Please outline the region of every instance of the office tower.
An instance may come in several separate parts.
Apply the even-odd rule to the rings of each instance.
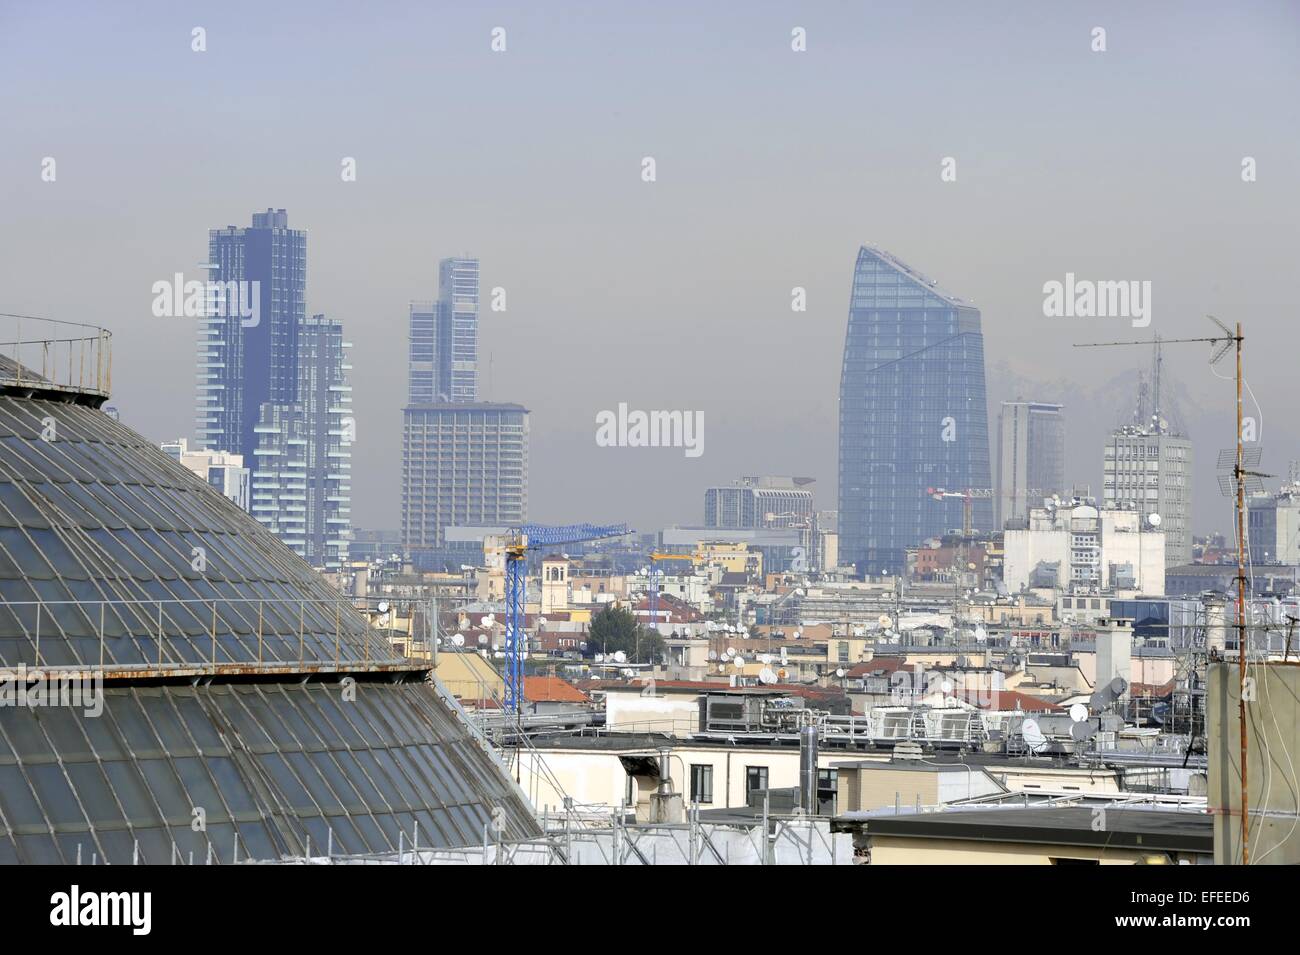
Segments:
[[[439,305],[435,302],[411,302],[409,315],[408,376],[408,404],[427,404],[439,400],[439,386],[440,376],[437,360],[437,337]]]
[[[265,403],[256,429],[259,441],[252,481],[252,514],[289,547],[317,568],[337,569],[347,560],[350,531],[351,447],[354,432],[346,350],[352,346],[343,339],[342,324],[318,314],[297,324],[297,401]]]
[[[1149,380],[1139,375],[1138,395],[1131,423],[1114,429],[1104,450],[1103,467],[1103,501],[1107,507],[1127,508],[1139,512],[1146,526],[1159,526],[1165,533],[1167,566],[1188,564],[1192,556],[1191,513],[1193,453],[1191,441],[1179,426],[1175,411],[1163,403],[1162,380],[1162,348],[1158,337],[1154,340]]]
[[[160,444],[163,452],[213,487],[245,511],[250,510],[250,469],[246,467],[242,456],[218,451],[189,450],[187,438],[180,438]]]
[[[436,303],[411,302],[408,362],[408,406],[404,409],[401,537],[406,550],[421,566],[433,566],[447,544],[446,532],[450,527],[479,526],[500,527],[517,525],[527,520],[528,411],[520,405],[479,402],[477,371],[478,344],[479,262],[474,258],[444,258],[439,264],[439,294]]]
[[[1065,423],[1061,405],[1027,401],[1003,401],[1001,407],[998,430],[996,528],[1001,529],[1008,520],[1022,520],[1027,517],[1028,508],[1041,503],[1041,498],[1059,494],[1064,490]]]
[[[1138,511],[1146,525],[1157,526],[1165,532],[1166,565],[1173,566],[1191,563],[1191,511],[1193,454],[1191,442],[1186,436],[1161,430],[1161,426],[1126,426],[1113,432],[1104,450],[1103,503],[1108,508],[1126,508]]]
[[[290,229],[285,209],[254,213],[251,226],[209,230],[209,281],[215,285],[207,315],[200,320],[196,444],[200,450],[223,450],[250,458],[258,445],[254,430],[266,401],[289,402],[295,400],[297,324],[305,315],[306,265],[306,231]]]
[[[414,301],[409,304],[408,404],[443,402],[472,402],[478,399],[477,368],[478,338],[479,262],[474,258],[445,258],[439,263],[439,296],[436,302]]]
[[[839,560],[863,575],[898,574],[905,569],[905,549],[963,524],[963,499],[956,496],[936,499],[930,488],[960,495],[972,489],[985,495],[971,501],[973,530],[989,531],[992,521],[988,435],[980,313],[976,308],[940,290],[936,284],[883,250],[861,247],[855,268],[842,368],[839,417]]]
[[[478,340],[479,262],[473,258],[447,258],[440,261],[437,341],[440,393],[453,402],[472,402],[478,399]]]
[[[529,412],[519,404],[443,403],[408,406],[404,411],[402,479],[402,540],[408,551],[436,550],[445,546],[445,530],[458,526],[506,527],[519,525],[527,520]]]
[[[805,486],[814,482],[813,478],[765,477],[744,477],[733,485],[707,488],[705,494],[705,527],[741,529],[791,527],[809,528],[812,524],[812,491]]]

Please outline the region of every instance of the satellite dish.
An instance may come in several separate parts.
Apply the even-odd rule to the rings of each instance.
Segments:
[[[488,644],[488,638],[486,634],[479,634],[477,639],[480,646]]]
[[[1148,523],[1153,527],[1159,527],[1162,521],[1160,514],[1153,512],[1148,515]]]
[[[843,667],[836,669],[835,673],[836,677],[841,678],[845,677],[847,672]]]
[[[746,662],[743,657],[739,656],[735,656],[732,660],[733,665],[739,668],[745,666]]]
[[[1040,728],[1036,721],[1027,717],[1022,723],[1020,732],[1027,749],[1036,754],[1041,752],[1047,747],[1047,739]]]
[[[878,618],[878,626],[882,629],[889,628],[893,620],[889,615],[881,614]]]
[[[764,684],[773,684],[777,682],[777,676],[775,672],[769,668],[765,667],[759,672],[759,681]]]
[[[710,661],[716,661],[718,658],[718,654],[714,651],[710,650],[707,655],[707,659]]]
[[[593,658],[595,662],[599,663],[604,661],[604,654],[600,653],[596,653]]]
[[[762,653],[757,656],[758,661],[766,665],[772,663],[772,658],[771,654],[767,653]]]
[[[974,635],[977,642],[983,642],[987,640],[987,631],[981,626],[976,627]]]
[[[729,658],[735,657],[737,652],[734,647],[728,647],[726,654]]]
[[[943,694],[948,694],[952,692],[953,688],[953,684],[949,681],[946,680],[941,683],[941,690]]]
[[[377,606],[378,612],[382,614],[387,613],[389,609],[389,605],[387,601],[380,601]]]
[[[614,653],[613,658],[614,662],[621,664],[627,662],[627,657],[624,651],[619,650]]]
[[[495,618],[493,614],[488,614],[484,617],[483,617],[481,622],[484,627],[491,627],[495,625]]]
[[[1093,735],[1096,731],[1090,722],[1083,721],[1071,723],[1070,732],[1072,739],[1078,742],[1084,742]]]
[[[451,641],[454,646],[459,647],[464,646],[465,640],[464,635],[460,633],[456,633],[451,637]]]
[[[1069,710],[1069,714],[1072,721],[1077,724],[1087,720],[1089,715],[1089,710],[1083,703],[1074,703]]]

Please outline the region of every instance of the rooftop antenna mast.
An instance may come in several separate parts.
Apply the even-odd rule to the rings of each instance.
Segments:
[[[1136,406],[1134,410],[1132,423],[1135,428],[1140,429],[1146,427],[1149,420],[1147,413],[1148,393],[1148,387],[1145,375],[1139,370],[1138,375],[1138,394]]]
[[[1162,417],[1161,396],[1161,376],[1162,364],[1161,341],[1160,337],[1157,333],[1154,337],[1152,372],[1152,415],[1148,423],[1156,433],[1164,433],[1165,429]]]
[[[1245,485],[1247,477],[1261,477],[1258,473],[1246,469],[1243,444],[1243,377],[1242,370],[1244,338],[1240,321],[1236,323],[1234,332],[1213,316],[1207,316],[1223,334],[1212,337],[1169,339],[1165,343],[1184,343],[1205,342],[1216,346],[1209,363],[1213,366],[1235,347],[1236,427],[1235,463],[1231,474],[1236,493],[1237,551],[1237,583],[1236,604],[1238,637],[1241,794],[1241,825],[1242,865],[1249,864],[1249,826],[1247,756],[1248,752],[1245,704],[1246,658],[1247,654],[1244,592],[1246,585],[1244,541]],[[1118,341],[1097,343],[1076,343],[1074,347],[1107,347],[1151,344],[1144,341]],[[1160,341],[1157,337],[1153,371],[1158,376],[1160,360]],[[1159,404],[1157,384],[1155,403],[1157,409]]]

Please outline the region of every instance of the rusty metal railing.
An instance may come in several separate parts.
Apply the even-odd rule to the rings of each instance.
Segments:
[[[111,391],[111,331],[94,325],[0,312],[0,357],[8,361],[0,361],[0,383],[32,388],[82,392],[108,397]]]

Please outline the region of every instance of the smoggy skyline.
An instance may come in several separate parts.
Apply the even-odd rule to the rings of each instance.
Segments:
[[[1300,428],[1291,414],[1292,274],[1300,209],[1296,42],[1300,15],[1292,4],[1093,4],[1075,9],[1027,4],[746,5],[744,18],[725,8],[487,5],[481,8],[223,5],[199,7],[0,4],[0,113],[6,120],[0,171],[6,227],[0,235],[0,310],[101,324],[114,332],[114,403],[126,423],[154,440],[194,434],[194,320],[154,318],[152,284],[179,272],[202,279],[209,228],[247,224],[253,211],[282,207],[307,235],[307,311],[343,321],[351,352],[357,435],[353,460],[353,525],[396,528],[409,301],[436,297],[438,259],[468,254],[481,260],[480,397],[531,409],[530,517],[538,521],[621,520],[643,530],[701,520],[704,488],[748,474],[812,474],[818,508],[835,507],[837,397],[854,259],[864,242],[884,248],[981,309],[992,436],[1000,400],[1024,397],[1067,405],[1067,479],[1100,490],[1103,438],[1129,415],[1149,349],[1072,349],[1072,342],[1209,335],[1206,313],[1246,325],[1247,414],[1259,416],[1264,470],[1281,476],[1300,453]],[[1207,367],[1208,345],[1167,347],[1164,379],[1196,448],[1194,530],[1229,530],[1230,509],[1215,485],[1214,454],[1232,442],[1232,387]],[[1151,323],[1044,316],[1044,285],[1066,277],[1151,282]],[[704,451],[599,446],[597,415],[626,406],[703,413]],[[806,289],[807,311],[790,310],[794,287]],[[807,51],[791,50],[793,28],[806,29]],[[493,28],[505,28],[506,51],[491,50]],[[506,311],[489,307],[495,287],[506,290]],[[206,51],[191,49],[193,28],[205,29]],[[1094,52],[1093,28],[1106,29],[1106,51]],[[1257,180],[1242,181],[1244,158],[1256,161]],[[655,182],[642,179],[644,157],[655,158]],[[41,178],[44,158],[56,159],[55,181]],[[940,177],[946,157],[955,159],[956,181]],[[357,180],[339,176],[350,156]]]

